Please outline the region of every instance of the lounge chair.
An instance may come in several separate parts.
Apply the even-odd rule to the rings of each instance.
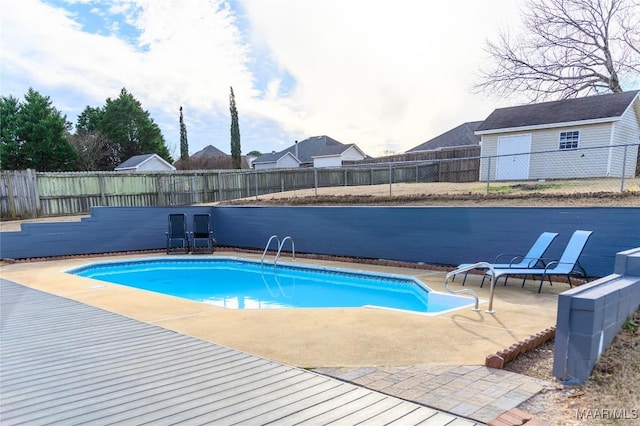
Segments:
[[[580,264],[578,260],[583,251],[586,244],[593,231],[576,230],[573,234],[563,252],[559,260],[549,262],[542,268],[517,268],[495,269],[495,276],[496,280],[503,276],[506,278],[511,275],[517,275],[530,276],[541,276],[540,285],[538,291],[540,294],[546,276],[552,286],[551,276],[565,276],[571,288],[572,287],[571,276],[580,276],[588,279],[586,271]]]
[[[495,259],[491,264],[496,269],[519,268],[533,268],[545,266],[543,256],[546,251],[558,234],[553,232],[543,232],[531,247],[527,253],[523,255],[519,254],[498,254]],[[471,263],[458,265],[456,269],[472,266]],[[468,272],[466,271],[464,277],[462,285],[464,286]],[[484,277],[482,278],[481,288],[484,283]],[[486,269],[484,268],[475,268],[478,269]],[[498,263],[502,261],[504,263]]]
[[[201,248],[207,249],[201,252],[211,253],[214,251],[215,241],[211,227],[210,214],[194,214],[193,219],[192,246],[192,250],[194,253]]]
[[[186,214],[169,214],[168,219],[168,231],[166,232],[167,242],[167,254],[175,252],[181,252],[188,253],[190,248],[189,245],[189,237],[187,229]]]

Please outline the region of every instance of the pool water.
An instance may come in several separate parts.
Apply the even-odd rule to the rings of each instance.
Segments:
[[[467,298],[433,292],[412,278],[394,275],[373,274],[337,269],[295,266],[279,264],[275,267],[271,264],[245,260],[220,258],[212,259],[176,259],[168,260],[162,259],[96,263],[67,271],[76,275],[184,298],[227,308],[240,309],[350,307],[372,306],[426,313],[440,312],[469,305],[474,301]]]

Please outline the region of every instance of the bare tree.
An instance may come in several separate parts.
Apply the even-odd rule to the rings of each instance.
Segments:
[[[640,74],[640,52],[638,43],[640,38],[640,2],[636,0],[528,0],[522,13],[524,32],[512,38],[508,32],[502,32],[497,42],[487,42],[486,50],[492,61],[490,66],[480,71],[480,82],[474,87],[478,90],[504,97],[516,94],[526,95],[533,101],[567,98],[610,92],[623,92],[623,85],[630,85],[637,81]]]
[[[73,135],[69,139],[71,144],[75,149],[78,155],[77,164],[77,169],[84,171],[111,170],[113,161],[112,157],[116,157],[112,150],[108,138],[102,133],[95,131],[83,131]]]

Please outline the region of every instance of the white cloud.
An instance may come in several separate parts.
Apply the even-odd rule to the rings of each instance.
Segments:
[[[305,1],[274,1],[246,0],[245,5],[252,25],[254,42],[263,43],[273,52],[280,66],[295,78],[297,85],[292,96],[279,101],[293,112],[285,125],[295,130],[306,129],[312,133],[327,133],[338,139],[356,143],[375,154],[388,149],[407,149],[464,121],[483,119],[492,108],[469,92],[485,38],[501,19],[508,15],[517,15],[513,1],[495,1],[419,2],[408,0],[388,2],[345,1],[331,0],[319,2]]]
[[[56,107],[71,115],[79,113],[86,105],[101,106],[107,97],[116,97],[124,86],[151,111],[170,145],[176,140],[178,107],[183,105],[192,153],[211,143],[225,151],[229,140],[228,127],[229,86],[233,85],[240,114],[243,151],[257,149],[266,152],[286,146],[294,140],[324,133],[346,143],[357,143],[367,154],[376,155],[390,149],[404,151],[465,121],[483,119],[496,105],[469,91],[485,38],[513,19],[518,19],[514,0],[464,0],[445,2],[405,0],[390,1],[340,0],[245,0],[231,7],[220,0],[118,0],[90,3],[90,13],[105,18],[103,31],[86,32],[77,17],[61,8],[77,0],[47,4],[34,0],[2,0],[1,61],[2,94],[22,95],[29,86],[52,98]]]

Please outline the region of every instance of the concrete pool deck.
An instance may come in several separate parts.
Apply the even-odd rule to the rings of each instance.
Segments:
[[[505,287],[500,282],[495,291],[494,314],[486,313],[490,285],[479,288],[480,276],[469,275],[465,288],[476,290],[483,301],[481,313],[464,308],[434,316],[371,308],[317,309],[230,310],[178,298],[67,274],[64,270],[95,262],[167,256],[163,254],[151,254],[55,260],[5,265],[0,268],[2,278],[33,288],[64,297],[188,335],[302,368],[429,365],[484,365],[485,357],[556,324],[557,293],[568,289],[567,284],[545,285],[541,294],[536,294],[537,286],[533,282],[522,288],[515,279]],[[295,263],[414,276],[435,291],[444,291],[445,272],[298,258]],[[217,252],[214,256],[260,259],[259,255],[234,252]],[[449,285],[455,289],[462,288],[460,278]],[[292,262],[288,256],[279,260],[284,263]]]
[[[495,292],[494,314],[486,314],[489,286],[479,289],[480,277],[469,275],[466,287],[477,291],[483,301],[480,312],[474,312],[468,307],[435,316],[428,316],[374,308],[319,309],[229,310],[201,303],[76,276],[62,271],[96,262],[167,257],[163,254],[147,254],[68,259],[26,263],[5,264],[0,267],[0,278],[197,338],[286,364],[304,368],[392,396],[481,422],[531,419],[528,415],[514,408],[552,384],[506,371],[483,367],[486,357],[555,324],[557,294],[566,289],[567,284],[545,285],[542,294],[537,294],[537,285],[532,282],[522,289],[518,280],[505,287],[500,283]],[[299,258],[295,263],[414,276],[435,291],[444,291],[444,272]],[[260,255],[231,252],[219,252],[212,256],[259,259]],[[460,278],[450,284],[453,289],[462,288]],[[281,261],[288,264],[292,259],[285,257]]]

